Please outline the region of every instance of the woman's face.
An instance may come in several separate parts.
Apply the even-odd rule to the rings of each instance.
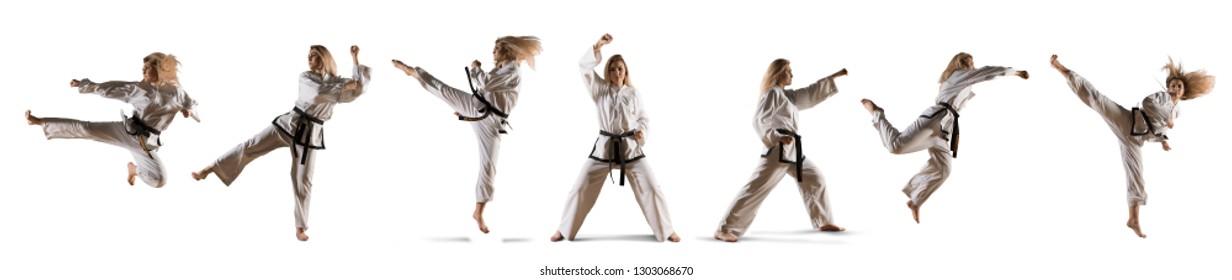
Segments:
[[[783,87],[785,87],[791,85],[794,75],[790,66],[791,65],[785,65],[784,68],[784,74],[780,76],[781,80],[779,81],[779,85]]]
[[[315,52],[311,51],[308,57],[308,65],[310,70],[315,72],[320,70],[322,65],[320,56]]]
[[[622,61],[616,61],[608,66],[607,73],[608,77],[607,78],[612,81],[617,81],[622,84],[623,84],[627,75],[627,71],[625,63]]]
[[[504,46],[505,43],[501,42],[502,43],[498,43],[494,46],[493,53],[493,57],[494,61],[499,62],[509,60],[507,56],[506,49]]]
[[[143,80],[149,83],[153,83],[158,82],[158,75],[157,71],[158,69],[157,60],[147,58],[143,64],[143,69],[142,67],[143,75]]]
[[[1174,98],[1181,96],[1184,92],[1184,83],[1179,79],[1173,79],[1168,82],[1167,89],[1169,94]]]

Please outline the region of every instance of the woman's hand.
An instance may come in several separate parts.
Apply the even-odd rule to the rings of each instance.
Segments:
[[[844,76],[848,75],[848,70],[845,68],[842,69],[830,75],[830,78],[835,78]]]
[[[601,48],[603,46],[610,43],[613,39],[613,37],[609,34],[605,33],[593,46],[594,49],[597,50]]]
[[[784,144],[789,145],[794,141],[794,138],[790,136],[781,136],[780,138],[780,142]]]

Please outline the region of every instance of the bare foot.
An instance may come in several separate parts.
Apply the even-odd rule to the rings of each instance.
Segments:
[[[127,170],[128,172],[127,177],[127,181],[130,186],[135,185],[136,170],[136,166],[134,163],[130,162],[127,165]]]
[[[866,110],[871,114],[875,113],[876,112],[874,111],[881,110],[881,108],[877,106],[874,102],[868,99],[862,99],[861,102]]]
[[[681,239],[674,231],[668,238],[669,241],[673,242],[677,242],[677,243],[681,241]]]
[[[840,232],[845,230],[846,229],[835,225],[830,224],[832,225],[824,225],[818,229],[821,231],[826,232]]]
[[[192,174],[192,178],[198,181],[202,180],[208,177],[213,171],[212,167],[207,167],[197,172],[193,172]]]
[[[918,225],[919,221],[919,207],[909,200],[906,205],[911,209],[913,217],[913,218]]]
[[[1125,226],[1129,227],[1133,229],[1133,233],[1138,234],[1138,237],[1147,238],[1147,234],[1142,234],[1142,227],[1138,225],[1138,204],[1134,204],[1130,206],[1130,221],[1125,223]]]
[[[1141,231],[1140,226],[1138,223],[1138,221],[1134,220],[1131,219],[1127,224],[1128,227],[1132,229],[1135,233],[1137,235],[1141,238],[1146,238],[1147,236]]]
[[[1069,70],[1058,61],[1058,55],[1053,55],[1051,56],[1050,61],[1051,66],[1056,69],[1061,73],[1064,75],[1068,76],[1069,72]]]
[[[721,240],[727,242],[737,242],[738,238],[734,235],[735,234],[718,231],[717,230],[714,234],[714,238],[717,240]]]
[[[565,239],[560,231],[556,231],[550,238],[550,241],[555,242],[561,241]]]
[[[403,63],[402,61],[398,60],[392,60],[393,65],[398,69],[402,70],[405,74],[412,76],[414,76],[415,72],[411,67]]]
[[[306,235],[305,230],[302,228],[297,228],[296,236],[298,240],[303,241],[308,241],[309,237],[310,236]]]
[[[39,118],[32,115],[30,110],[25,111],[25,118],[26,118],[29,125],[41,125],[43,124],[42,119]]]
[[[478,224],[480,231],[485,234],[489,233],[489,230],[485,223],[483,219],[482,214],[484,208],[484,204],[478,203],[476,207],[473,217]]]

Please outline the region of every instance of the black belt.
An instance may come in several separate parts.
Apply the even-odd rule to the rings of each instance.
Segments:
[[[151,149],[147,147],[146,140],[148,138],[152,135],[161,135],[161,131],[146,124],[135,114],[128,118],[132,128],[131,132],[126,126],[126,133],[137,137],[140,145],[150,158],[153,159]],[[161,138],[160,136],[156,143],[161,147]]]
[[[939,110],[935,112],[931,115],[921,115],[920,118],[935,118],[943,112],[947,112],[951,113],[954,117],[952,122],[953,126],[951,133],[950,139],[951,149],[954,158],[956,158],[958,149],[959,137],[959,123],[958,121],[959,115],[956,109],[955,109],[948,103],[943,102],[937,104],[944,106],[944,110]]]
[[[505,120],[509,115],[494,106],[480,94],[471,81],[469,67],[464,67],[468,77],[467,79],[473,96],[485,106],[477,111],[483,115],[475,117],[470,117],[459,114],[457,118],[461,121],[480,121],[494,114],[502,118],[500,124],[505,125],[509,123]],[[507,134],[503,127],[499,129],[499,134]]]
[[[1168,140],[1168,138],[1165,134],[1157,133],[1155,128],[1147,114],[1146,111],[1138,107],[1133,107],[1130,116],[1130,134],[1134,136],[1141,136],[1150,134],[1160,138],[1164,140]],[[1141,132],[1135,132],[1136,122],[1133,115],[1141,115],[1142,118],[1147,127],[1147,131]]]
[[[298,107],[294,107],[293,112],[297,114],[299,118],[296,124],[296,128],[294,132],[289,132],[281,128],[277,123],[277,117],[274,121],[274,125],[280,129],[282,133],[292,137],[293,141],[291,147],[294,153],[301,153],[300,165],[306,164],[308,159],[310,150],[314,148],[324,149],[324,145],[317,147],[312,144],[312,132],[316,125],[323,125],[324,121],[313,116],[305,112]],[[302,151],[297,150],[297,146],[302,146]]]
[[[619,164],[621,169],[619,185],[624,186],[625,179],[626,165],[628,163],[644,158],[644,154],[635,157],[631,159],[625,159],[624,150],[624,138],[633,136],[638,132],[637,130],[629,131],[622,134],[616,134],[606,131],[600,130],[600,135],[610,137],[608,145],[611,156],[615,158],[614,160],[597,158],[593,155],[595,151],[592,147],[590,158],[600,162],[609,163],[609,177],[611,174],[610,169],[612,164]]]
[[[802,150],[802,139],[801,135],[786,129],[776,129],[776,132],[793,137],[794,147],[795,145],[796,151],[795,162],[784,159],[784,152],[785,154],[784,144],[780,140],[778,147],[780,151],[780,155],[779,162],[786,163],[793,163],[796,168],[796,176],[797,182],[802,182],[804,177],[802,173],[803,169],[803,161],[805,157]],[[766,158],[773,149],[771,149],[764,155],[761,156]]]

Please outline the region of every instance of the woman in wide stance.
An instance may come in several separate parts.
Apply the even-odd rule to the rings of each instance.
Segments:
[[[935,104],[926,109],[910,126],[900,132],[886,119],[884,110],[868,99],[861,99],[862,105],[873,115],[873,124],[880,134],[884,146],[893,154],[908,154],[927,149],[930,155],[929,161],[908,183],[902,190],[909,198],[907,205],[912,212],[913,218],[919,224],[919,210],[922,205],[945,181],[951,173],[951,162],[957,155],[957,147],[959,140],[958,112],[964,108],[966,102],[975,95],[971,89],[975,84],[993,79],[1000,76],[1015,75],[1024,79],[1030,78],[1028,72],[1016,70],[1009,67],[993,66],[975,67],[973,56],[962,51],[953,57],[939,80],[940,88]]]
[[[568,197],[559,229],[549,240],[554,241],[573,240],[589,212],[593,207],[605,182],[605,176],[615,168],[620,168],[620,184],[624,185],[626,177],[638,203],[657,240],[679,242],[681,238],[674,232],[663,195],[642,150],[649,123],[637,89],[630,83],[629,72],[622,55],[616,54],[607,59],[604,75],[600,76],[593,69],[598,66],[601,56],[600,48],[611,42],[613,37],[606,33],[581,57],[580,68],[586,86],[596,106],[600,128],[600,134],[573,190]]]
[[[290,146],[292,151],[291,178],[296,200],[295,215],[297,240],[308,241],[306,234],[315,159],[310,156],[313,150],[325,149],[323,127],[324,123],[332,118],[335,105],[354,101],[365,92],[370,79],[370,68],[358,62],[358,46],[351,46],[350,53],[354,64],[352,78],[344,78],[337,75],[336,65],[329,51],[324,46],[314,45],[309,49],[308,60],[309,70],[301,73],[298,96],[292,111],[276,117],[271,125],[247,141],[238,145],[201,170],[192,174],[193,179],[202,180],[213,172],[225,185],[230,186],[250,162],[276,149]]]
[[[41,125],[48,139],[89,139],[127,149],[132,153],[135,162],[128,162],[127,183],[133,186],[135,178],[139,177],[149,186],[159,188],[165,185],[165,168],[157,152],[162,145],[160,136],[170,125],[177,113],[182,113],[184,117],[191,117],[198,122],[201,122],[195,110],[196,102],[181,87],[177,75],[179,63],[175,56],[155,51],[144,58],[143,78],[140,82],[114,81],[96,83],[86,79],[70,81],[70,86],[78,88],[80,93],[98,94],[103,97],[122,101],[135,107],[132,116],[124,117],[122,121],[102,122],[92,122],[63,118],[39,118],[26,111],[25,116],[30,125]]]
[[[768,68],[761,83],[759,105],[754,117],[754,127],[766,149],[752,177],[739,192],[714,235],[715,239],[734,242],[746,233],[757,213],[758,209],[771,190],[787,175],[796,179],[813,227],[822,231],[843,231],[844,229],[834,224],[829,206],[824,179],[815,165],[803,156],[801,138],[798,133],[797,118],[798,111],[811,108],[839,92],[833,79],[847,75],[845,68],[804,88],[786,89],[791,84],[793,76],[789,61],[785,59],[775,59]]]
[[[1146,238],[1141,230],[1138,218],[1140,204],[1145,206],[1147,200],[1141,155],[1141,149],[1145,142],[1159,142],[1165,151],[1171,150],[1166,132],[1173,127],[1179,111],[1179,102],[1204,96],[1213,89],[1215,79],[1203,70],[1185,72],[1180,65],[1170,62],[1162,69],[1168,71],[1166,91],[1159,91],[1143,98],[1139,106],[1128,109],[1105,96],[1095,89],[1092,83],[1060,63],[1057,55],[1051,55],[1051,65],[1065,77],[1071,89],[1083,103],[1094,110],[1107,124],[1119,141],[1123,165],[1125,169],[1127,181],[1127,198],[1129,206],[1129,217],[1127,224],[1139,237]]]
[[[453,109],[460,120],[470,122],[478,140],[480,163],[480,169],[476,186],[476,205],[473,217],[477,223],[481,232],[487,234],[489,230],[483,219],[484,206],[493,199],[497,159],[499,154],[501,135],[507,132],[508,123],[506,119],[515,107],[520,89],[521,73],[519,64],[526,62],[534,70],[534,58],[542,51],[539,39],[533,36],[505,36],[497,39],[493,51],[495,66],[490,72],[481,71],[479,60],[473,61],[467,72],[472,91],[469,93],[447,85],[420,67],[412,67],[398,60],[392,60],[393,65],[407,74],[417,79],[426,90],[444,101]]]

